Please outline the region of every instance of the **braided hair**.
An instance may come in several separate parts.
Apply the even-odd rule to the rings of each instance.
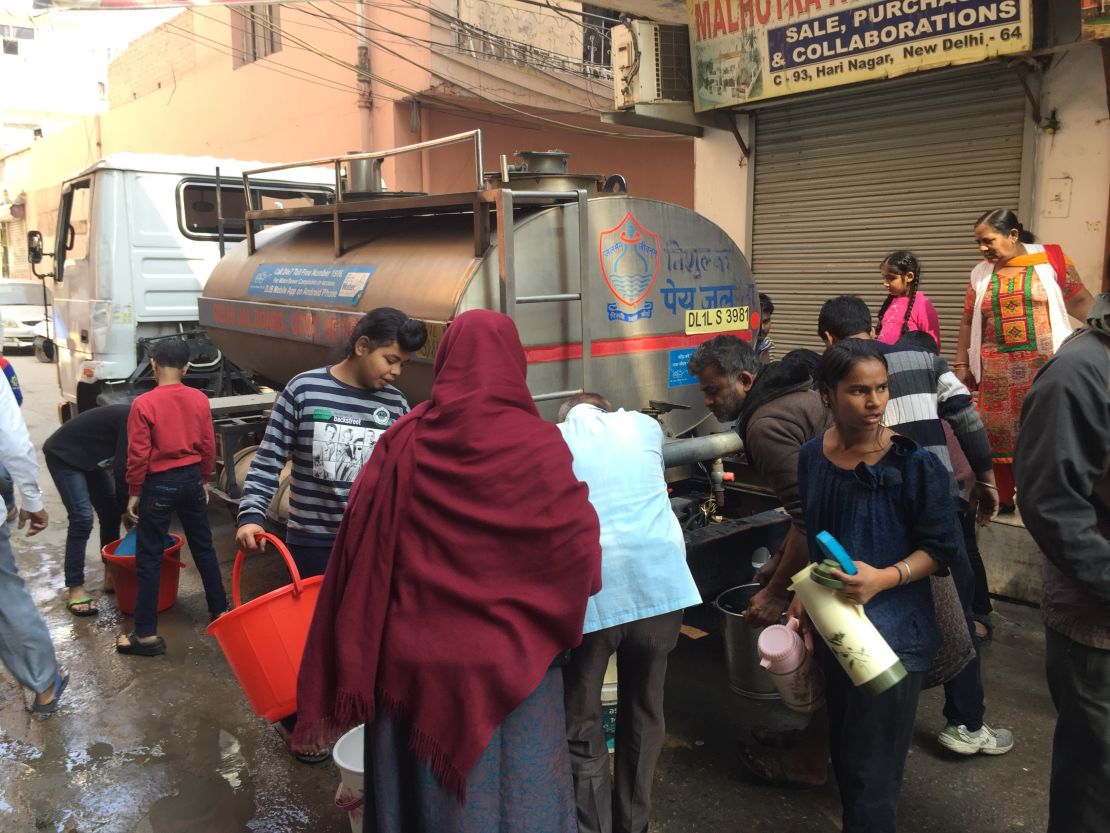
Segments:
[[[880,267],[886,266],[900,276],[904,276],[911,272],[915,275],[915,280],[910,284],[906,309],[900,332],[902,336],[909,330],[909,324],[921,278],[920,264],[915,255],[907,250],[897,250],[889,255],[881,262]],[[889,292],[878,313],[878,324],[877,335],[881,335],[884,315],[895,298]]]

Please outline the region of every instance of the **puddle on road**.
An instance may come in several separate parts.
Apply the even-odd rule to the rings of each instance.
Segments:
[[[178,785],[176,794],[162,798],[155,802],[147,815],[134,829],[134,833],[195,833],[200,830],[209,833],[243,833],[254,814],[253,793],[247,790],[235,791],[222,777],[188,779]]]

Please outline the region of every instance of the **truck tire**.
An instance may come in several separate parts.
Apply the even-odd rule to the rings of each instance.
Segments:
[[[52,340],[39,337],[35,337],[34,342],[34,354],[37,360],[42,363],[53,363],[56,355],[55,350],[55,346]]]

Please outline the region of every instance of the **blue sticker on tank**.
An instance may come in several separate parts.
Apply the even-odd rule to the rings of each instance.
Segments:
[[[696,348],[686,348],[669,351],[669,366],[668,387],[677,387],[696,384],[698,380],[689,372],[688,365],[690,359],[694,353]]]
[[[299,300],[354,306],[358,304],[371,277],[376,270],[375,266],[331,266],[263,264],[257,267],[248,287],[248,295],[272,299]]]

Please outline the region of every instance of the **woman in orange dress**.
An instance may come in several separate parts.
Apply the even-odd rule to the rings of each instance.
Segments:
[[[961,382],[979,389],[979,411],[990,440],[1002,511],[1013,511],[1014,499],[1012,466],[1022,405],[1035,376],[1073,329],[1069,316],[1083,321],[1093,300],[1070,261],[1058,246],[1035,244],[1033,234],[1024,229],[1012,209],[997,209],[980,216],[975,225],[975,239],[984,260],[972,270],[960,328],[954,369]]]

